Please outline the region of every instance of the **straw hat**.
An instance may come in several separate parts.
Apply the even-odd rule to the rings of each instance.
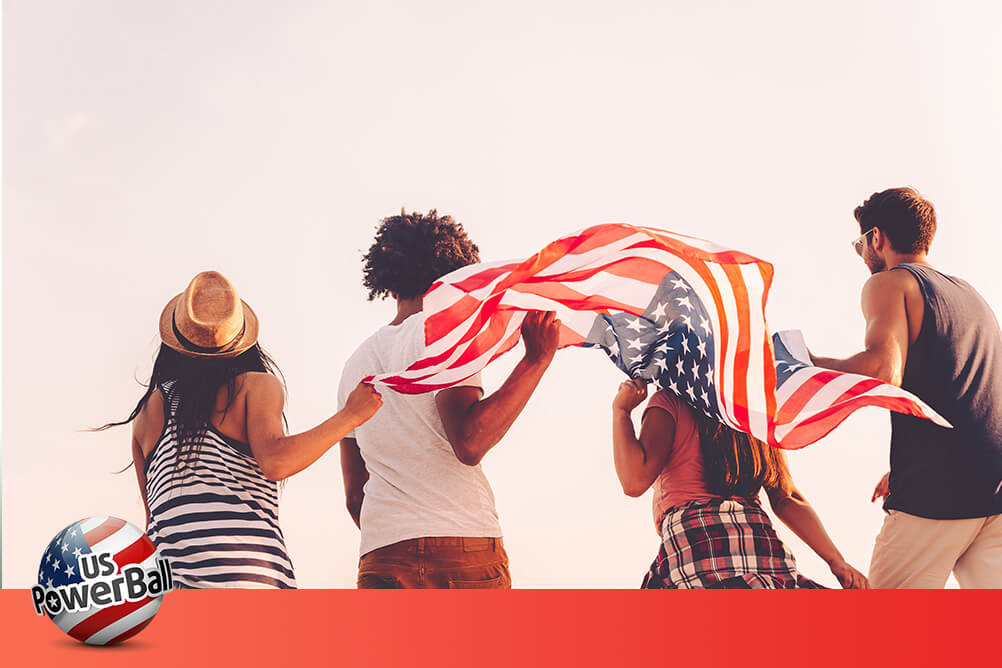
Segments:
[[[249,306],[241,300],[234,285],[221,274],[215,271],[200,272],[193,278],[186,290],[169,301],[162,313],[159,324],[160,334],[163,343],[183,354],[195,357],[235,357],[248,349],[257,342],[259,325],[257,316]]]

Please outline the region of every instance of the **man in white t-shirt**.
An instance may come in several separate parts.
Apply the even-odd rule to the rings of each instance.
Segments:
[[[557,349],[559,325],[552,312],[528,314],[521,331],[526,353],[501,387],[485,398],[479,374],[439,392],[411,395],[384,391],[382,410],[341,441],[341,460],[348,510],[361,531],[359,588],[510,588],[511,580],[492,490],[480,466],[481,459],[505,434],[528,401]],[[366,339],[346,362],[339,389],[339,406],[363,377],[407,368],[424,351],[424,320],[421,297],[436,279],[454,270],[479,261],[478,251],[461,226],[447,216],[403,213],[383,220],[364,260],[364,283],[371,299],[392,296],[397,302],[397,317]]]

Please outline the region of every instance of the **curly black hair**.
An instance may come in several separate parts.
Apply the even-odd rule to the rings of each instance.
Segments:
[[[427,214],[409,213],[402,209],[399,215],[384,218],[377,229],[374,242],[364,256],[363,284],[369,291],[369,300],[391,295],[404,299],[422,296],[438,278],[457,269],[479,261],[479,248],[468,237],[462,225],[448,216],[438,216],[436,209]]]

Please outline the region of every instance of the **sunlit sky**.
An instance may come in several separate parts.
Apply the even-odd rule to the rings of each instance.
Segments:
[[[1002,308],[995,257],[1002,235],[998,185],[1002,177],[1002,6],[981,2],[847,2],[821,7],[815,3],[557,2],[32,2],[3,3],[3,586],[30,587],[46,543],[66,524],[89,515],[111,514],[142,524],[142,508],[133,472],[113,473],[130,462],[129,429],[93,434],[82,430],[129,414],[151,369],[159,311],[199,270],[216,269],[230,277],[261,318],[261,342],[281,366],[289,384],[291,429],[307,429],[333,413],[342,364],[358,343],[394,315],[391,302],[366,302],[360,260],[380,219],[401,209],[437,209],[463,222],[487,261],[524,257],[568,232],[605,221],[648,225],[712,239],[774,262],[777,274],[767,312],[771,329],[801,328],[815,353],[851,355],[863,342],[858,292],[868,273],[848,245],[858,233],[851,210],[876,189],[915,185],[935,203],[941,225],[930,258],[939,268],[969,279],[995,308]],[[561,350],[528,407],[483,466],[494,488],[516,587],[637,587],[658,548],[649,500],[623,496],[612,467],[610,403],[621,375],[599,350]],[[889,420],[882,410],[865,408],[822,441],[790,455],[792,473],[850,563],[865,571],[883,514],[869,494],[887,465]],[[355,583],[359,534],[344,508],[337,448],[289,481],[281,498],[281,522],[301,587],[351,587]],[[825,565],[781,526],[804,574],[834,586]],[[488,392],[500,385],[520,354],[514,351],[484,372]]]

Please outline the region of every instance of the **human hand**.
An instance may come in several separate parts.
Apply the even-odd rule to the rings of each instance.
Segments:
[[[357,426],[364,423],[375,414],[382,405],[381,395],[372,384],[361,382],[352,391],[345,402],[344,411]]]
[[[543,362],[547,364],[552,360],[558,346],[561,321],[557,319],[555,311],[531,311],[526,316],[521,326],[521,334],[525,349],[525,356],[527,360],[534,362]]]
[[[631,379],[620,384],[617,394],[613,401],[613,408],[616,410],[623,410],[629,413],[639,405],[647,396],[647,384],[641,379]]]
[[[830,564],[831,571],[844,589],[870,589],[868,579],[860,572],[847,563],[844,559],[838,559]]]
[[[889,472],[884,474],[877,484],[871,497],[871,502],[875,502],[879,499],[885,499],[889,494]]]

